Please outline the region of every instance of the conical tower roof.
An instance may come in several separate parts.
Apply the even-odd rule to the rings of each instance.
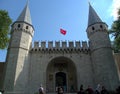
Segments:
[[[28,23],[32,25],[31,17],[29,8],[28,3],[27,3],[25,7],[18,18],[17,21],[22,21]]]
[[[89,26],[98,22],[102,22],[102,21],[93,8],[89,3],[89,12],[88,25]]]

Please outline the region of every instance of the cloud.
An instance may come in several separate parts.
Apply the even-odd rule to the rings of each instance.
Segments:
[[[120,0],[113,0],[112,4],[112,8],[110,9],[112,9],[111,14],[113,16],[114,20],[116,20],[118,16],[118,9],[120,9]]]

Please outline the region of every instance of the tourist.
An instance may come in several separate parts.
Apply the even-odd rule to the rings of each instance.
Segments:
[[[83,87],[83,85],[81,85],[80,87],[80,91],[76,94],[85,94]]]
[[[89,94],[93,94],[94,92],[91,86],[89,85],[87,89],[86,88],[86,93]]]
[[[3,94],[4,92],[4,90],[0,90],[0,94]]]
[[[98,84],[95,90],[95,94],[100,94],[100,90],[101,92],[100,88],[100,84]]]
[[[39,94],[44,94],[44,90],[42,86],[43,85],[40,85],[39,92]]]
[[[75,90],[73,85],[71,85],[70,90],[72,92],[76,91]]]
[[[63,88],[62,87],[58,87],[58,93],[56,94],[63,94]]]
[[[101,94],[109,94],[109,93],[105,87],[103,85],[102,87]]]
[[[118,88],[116,90],[116,94],[120,94],[120,86],[118,86]]]

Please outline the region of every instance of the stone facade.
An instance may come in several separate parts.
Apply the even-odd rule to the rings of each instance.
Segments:
[[[93,87],[94,88],[99,84],[103,85],[109,90],[113,90],[118,86],[119,82],[117,70],[114,60],[110,43],[109,37],[107,31],[107,25],[101,21],[101,20],[94,10],[91,6],[90,4],[89,9],[89,17],[88,26],[86,31],[89,39],[89,42],[71,41],[68,42],[64,41],[58,41],[52,42],[54,41],[44,42],[46,41],[38,42],[34,42],[34,45],[32,45],[32,38],[34,33],[34,29],[31,23],[31,22],[28,5],[26,5],[26,6],[16,22],[13,23],[12,28],[12,35],[10,43],[8,50],[5,68],[5,72],[4,85],[3,87],[5,91],[5,94],[33,94],[38,91],[39,86],[42,84],[45,89],[47,93],[55,93],[58,86],[62,86],[64,89],[64,91],[70,93],[78,91],[81,84],[83,84],[86,89],[88,85],[89,85]]]
[[[120,79],[120,64],[119,63],[120,63],[120,53],[113,53],[113,56],[114,56],[115,61],[119,75],[119,79]],[[3,85],[3,76],[4,76],[3,70],[4,70],[5,62],[0,62],[0,88],[3,89],[2,85]],[[47,78],[48,78],[48,81],[50,80],[51,83],[51,80],[53,80],[53,75],[52,72],[50,72],[50,75],[47,74],[48,76]],[[37,89],[34,88],[34,90],[32,90],[37,92]],[[84,83],[85,83],[84,77],[83,78]],[[81,73],[85,73],[80,70],[81,71]],[[80,84],[78,84],[78,88]],[[70,58],[72,57],[69,55]],[[51,67],[50,65],[52,64],[49,65],[47,65]],[[35,48],[34,48],[34,51],[35,51]],[[72,77],[75,77],[75,76],[72,76]],[[38,83],[41,83],[41,82],[38,82]],[[39,84],[36,87],[39,86]],[[46,87],[47,87],[47,84],[46,84]],[[81,57],[81,55],[79,55]],[[85,85],[87,85],[86,83]],[[52,56],[51,57],[52,58]],[[31,66],[31,67],[33,67]],[[35,42],[36,43],[36,42]],[[81,53],[82,54],[82,53]],[[84,56],[83,56],[84,57]],[[67,58],[66,58],[67,59]],[[84,65],[85,66],[85,65]],[[73,66],[72,66],[73,67]],[[82,66],[81,66],[82,67]],[[49,67],[48,67],[49,68]],[[80,68],[81,69],[81,68]],[[48,70],[49,70],[49,69]],[[32,73],[31,73],[32,74]],[[79,74],[78,75],[79,75]],[[34,77],[33,77],[34,78]],[[71,79],[71,78],[70,78]],[[86,86],[87,87],[87,86]],[[47,88],[46,88],[47,89]],[[49,89],[50,89],[50,88]]]
[[[39,86],[41,82],[44,85],[48,92],[55,92],[55,87],[60,84],[62,85],[63,83],[56,82],[57,78],[57,73],[65,74],[65,78],[66,80],[64,84],[64,87],[65,85],[68,92],[72,91],[70,86],[74,86],[74,91],[78,90],[81,84],[83,84],[87,87],[89,85],[94,86],[92,77],[93,75],[90,56],[90,51],[87,45],[87,42],[82,42],[83,46],[79,47],[81,46],[76,45],[76,47],[74,47],[73,42],[69,42],[69,46],[65,45],[67,42],[55,42],[55,47],[52,46],[51,42],[47,43],[49,48],[46,48],[46,46],[42,48],[43,44],[44,44],[47,42],[41,42],[41,46],[40,48],[37,44],[40,42],[35,42],[35,46],[31,49],[30,54],[30,63],[31,61],[30,68],[31,72],[30,73],[30,79],[31,79],[30,83],[34,85],[35,88],[30,87],[32,88],[29,90],[36,89],[32,91],[35,91]],[[80,44],[80,42],[75,42],[76,44]],[[59,45],[59,46],[56,44],[62,44],[61,46]],[[37,78],[36,76],[37,74]],[[63,79],[62,77],[61,79]],[[84,80],[85,79],[87,80]],[[80,84],[77,84],[78,83]]]
[[[120,53],[114,53],[115,64],[117,65],[117,68],[119,76],[119,81],[120,79]]]

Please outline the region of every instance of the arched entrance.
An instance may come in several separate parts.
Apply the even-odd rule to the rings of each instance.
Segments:
[[[46,74],[46,88],[48,92],[56,92],[58,86],[62,86],[63,87],[65,92],[75,92],[77,89],[77,80],[76,69],[75,65],[71,59],[64,57],[57,57],[53,59],[49,62],[49,63],[47,67]]]
[[[67,81],[66,77],[66,73],[62,72],[58,72],[57,74],[56,72],[55,79],[55,87],[59,87],[59,86],[63,88],[66,93],[67,90],[67,84],[66,79]]]

